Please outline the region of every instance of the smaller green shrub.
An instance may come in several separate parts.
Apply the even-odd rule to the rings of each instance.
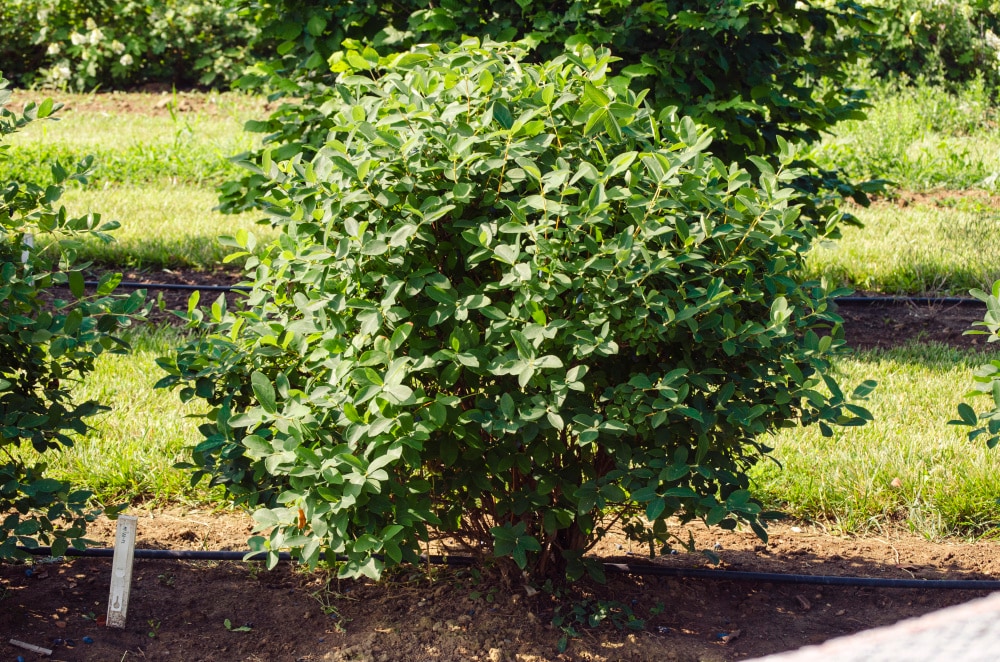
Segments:
[[[993,448],[1000,444],[1000,360],[994,360],[978,368],[974,376],[975,386],[968,396],[991,396],[993,403],[993,408],[977,415],[973,407],[966,403],[959,404],[958,409],[959,418],[949,423],[972,427],[968,435],[971,441],[985,435],[987,446]],[[965,333],[987,335],[989,343],[1000,341],[1000,279],[994,283],[991,293],[972,289],[971,294],[982,301],[988,306],[983,321],[975,324],[986,328],[983,330],[972,330]]]
[[[611,72],[612,55],[581,46],[541,65],[528,63],[522,46],[471,41],[444,49],[432,45],[382,58],[372,49],[348,52],[324,113],[331,131],[316,152],[266,151],[258,175],[274,187],[265,202],[280,236],[260,252],[246,232],[227,240],[247,252],[246,274],[253,282],[244,305],[231,310],[218,300],[207,314],[191,306],[189,322],[207,331],[160,362],[168,374],[159,385],[179,388],[182,400],[204,399],[210,407],[189,467],[255,511],[257,550],[296,549],[308,565],[343,554],[342,576],[378,576],[386,564],[415,561],[433,526],[538,576],[571,576],[600,569],[583,556],[616,522],[655,553],[676,536],[670,517],[733,529],[743,521],[764,537],[767,515],[751,496],[747,469],[768,454],[767,433],[790,424],[861,424],[868,416],[830,378],[829,358],[844,342],[822,284],[797,279],[806,250],[836,229],[837,216],[816,224],[802,218],[793,151],[779,138],[778,168],[754,156],[760,177],[708,154],[712,132],[670,110],[658,114]]]
[[[143,293],[121,297],[112,295],[121,275],[105,275],[93,295],[85,291],[81,265],[73,266],[75,239],[88,234],[103,236],[117,224],[102,222],[97,213],[75,218],[56,205],[68,180],[84,181],[90,164],[86,161],[73,170],[54,165],[52,182],[46,187],[14,181],[0,182],[0,348],[0,514],[0,559],[26,555],[16,545],[37,546],[39,541],[52,544],[54,554],[62,554],[68,545],[82,546],[86,525],[95,515],[88,508],[89,491],[73,489],[67,482],[45,477],[45,463],[27,464],[17,450],[26,442],[42,454],[73,444],[73,435],[86,431],[84,419],[103,409],[96,401],[74,402],[71,386],[92,371],[96,358],[105,352],[124,352],[128,347],[112,335],[142,313]],[[6,80],[0,78],[0,137],[11,134],[29,122],[50,117],[58,108],[51,100],[27,106],[20,117],[5,107],[10,96]],[[71,295],[67,300],[48,293],[52,286],[68,284]],[[46,256],[55,253],[60,256],[57,266]],[[0,143],[0,163],[8,146]]]

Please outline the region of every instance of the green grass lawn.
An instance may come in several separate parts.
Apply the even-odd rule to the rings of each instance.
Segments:
[[[967,428],[949,425],[964,394],[972,388],[971,370],[987,360],[983,355],[935,345],[916,345],[884,351],[866,351],[836,364],[842,385],[852,385],[869,378],[880,383],[867,404],[875,420],[864,427],[836,429],[833,437],[823,438],[818,429],[788,429],[774,437],[775,454],[782,468],[773,463],[760,464],[754,472],[757,496],[796,517],[823,520],[845,533],[873,533],[900,524],[923,536],[976,535],[988,532],[1000,523],[1000,454],[966,438]]]
[[[870,532],[901,524],[929,537],[981,534],[1000,520],[1000,454],[967,440],[963,430],[946,425],[971,383],[971,369],[985,357],[946,348],[916,346],[884,352],[864,352],[836,363],[846,386],[871,378],[880,383],[869,404],[876,420],[867,427],[838,430],[831,440],[812,429],[784,431],[773,440],[783,471],[766,462],[753,471],[758,496],[795,516],[823,520],[846,532]],[[113,245],[87,244],[84,258],[136,268],[180,266],[211,269],[226,255],[214,238],[244,228],[266,238],[271,228],[254,224],[255,214],[227,216],[211,211],[217,202],[213,186],[238,172],[224,158],[253,144],[238,128],[256,106],[234,104],[233,111],[177,116],[114,116],[81,110],[68,114],[62,123],[41,123],[16,140],[13,167],[43,180],[50,156],[73,160],[93,151],[101,162],[92,187],[67,191],[63,201],[72,212],[96,211],[123,224]],[[135,500],[213,502],[219,495],[202,485],[191,488],[187,474],[172,467],[199,438],[194,408],[181,405],[175,393],[151,390],[160,372],[153,362],[177,341],[177,330],[147,328],[131,337],[136,352],[130,357],[103,356],[97,374],[79,387],[80,398],[95,397],[113,408],[93,420],[94,430],[73,448],[51,458],[53,475],[93,488],[104,502]],[[846,229],[843,241],[813,250],[806,274],[868,290],[897,293],[940,292],[961,293],[1000,278],[1000,210],[988,197],[927,198],[904,207],[886,203],[854,210],[866,227]],[[1000,170],[1000,140],[979,90],[947,96],[934,91],[883,92],[869,122],[846,125],[817,150],[825,159],[835,159],[855,175],[893,177],[915,190],[939,186],[967,189]],[[925,117],[927,108],[937,109],[933,118]]]
[[[96,239],[88,239],[80,251],[80,259],[138,269],[180,267],[208,270],[218,267],[233,249],[221,246],[217,239],[219,235],[231,235],[242,229],[252,232],[264,241],[274,236],[270,226],[254,223],[262,215],[250,213],[228,215],[212,210],[218,200],[214,190],[205,186],[157,183],[137,186],[68,190],[61,201],[72,214],[98,210],[106,220],[118,220],[122,226],[113,233],[114,241],[108,245]]]
[[[62,453],[46,453],[50,475],[93,490],[102,503],[109,504],[127,501],[148,501],[159,503],[193,500],[202,503],[212,501],[212,493],[203,485],[194,489],[190,485],[190,477],[171,465],[186,457],[186,448],[198,440],[197,420],[190,417],[199,412],[194,406],[182,404],[175,393],[151,388],[159,377],[155,359],[169,352],[171,346],[178,342],[179,332],[171,328],[147,328],[131,333],[128,339],[134,351],[128,356],[106,354],[100,357],[97,370],[79,385],[74,395],[78,402],[93,398],[111,409],[88,420],[93,430]],[[28,445],[23,451],[26,457],[37,457]]]
[[[966,295],[970,288],[989,289],[991,284],[1000,277],[1000,208],[995,201],[981,197],[929,199],[902,207],[895,203],[880,203],[867,208],[851,208],[864,224],[864,228],[844,227],[842,240],[821,245],[808,254],[807,275],[812,278],[824,277],[833,283],[858,289],[897,294],[916,293],[945,293]]]
[[[95,170],[90,182],[96,187],[186,183],[212,186],[239,174],[239,169],[227,160],[230,156],[250,149],[257,140],[242,130],[244,122],[262,113],[259,102],[237,95],[212,96],[197,109],[185,112],[146,114],[140,112],[121,114],[99,107],[89,108],[86,95],[59,95],[55,98],[65,101],[67,109],[56,114],[56,120],[34,122],[10,139],[9,160],[4,164],[11,176],[22,181],[46,182],[52,162],[60,161],[64,164],[75,163],[88,154],[95,156]],[[153,101],[146,99],[142,106],[154,106]],[[140,100],[146,96],[133,95]]]
[[[920,191],[942,188],[956,190],[975,188],[997,189],[1000,172],[1000,127],[996,108],[983,86],[973,83],[957,93],[950,93],[928,86],[916,86],[899,89],[876,84],[867,120],[845,122],[835,127],[831,135],[814,150],[815,159],[824,167],[843,170],[854,179],[888,179],[904,189]]]

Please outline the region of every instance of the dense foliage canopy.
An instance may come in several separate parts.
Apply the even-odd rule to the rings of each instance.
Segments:
[[[343,575],[378,575],[384,563],[413,561],[434,527],[542,575],[559,567],[576,577],[585,570],[581,555],[616,522],[653,551],[671,540],[670,516],[732,528],[744,520],[763,536],[761,507],[750,497],[747,469],[766,454],[765,433],[796,422],[857,424],[869,414],[846,399],[828,373],[828,358],[844,343],[820,283],[799,283],[795,274],[812,242],[835,231],[836,216],[818,225],[801,221],[792,151],[781,138],[778,168],[755,158],[758,177],[709,155],[712,131],[673,111],[655,112],[612,71],[615,58],[585,46],[533,65],[522,47],[468,40],[458,47],[423,47],[381,58],[373,49],[347,52],[322,113],[330,130],[316,151],[265,150],[258,175],[272,186],[263,204],[281,236],[261,252],[247,253],[248,299],[231,311],[217,300],[207,317],[193,307],[188,320],[208,333],[160,362],[185,399],[202,398],[212,406],[193,460],[197,477],[206,475],[255,510],[261,549],[296,548],[310,565],[328,553],[346,555]],[[248,252],[257,248],[251,235],[229,239]]]

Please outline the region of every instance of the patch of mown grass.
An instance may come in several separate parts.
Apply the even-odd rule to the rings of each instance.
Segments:
[[[964,392],[970,391],[972,368],[988,360],[981,354],[937,345],[913,345],[899,349],[866,351],[836,364],[844,385],[874,378],[879,384],[867,405],[875,419],[866,426],[836,429],[833,438],[823,438],[818,429],[788,429],[773,437],[774,455],[783,468],[767,461],[754,469],[755,493],[770,505],[797,518],[825,521],[844,533],[866,534],[901,525],[929,538],[982,535],[995,528],[1000,520],[1000,453],[967,439],[966,429],[948,425]]]
[[[108,244],[94,238],[86,240],[79,252],[80,259],[118,267],[142,269],[179,267],[206,270],[216,269],[233,249],[222,246],[217,239],[221,235],[230,235],[241,229],[251,231],[264,241],[274,235],[270,227],[255,222],[260,215],[251,213],[227,215],[212,210],[218,199],[214,191],[203,186],[179,185],[148,185],[143,187],[129,187],[102,189],[68,190],[61,201],[73,215],[99,210],[104,220],[118,220],[122,226],[112,233],[114,241]]]
[[[68,479],[75,485],[92,489],[99,501],[106,504],[141,501],[161,503],[187,501],[207,503],[213,500],[213,491],[203,483],[192,488],[189,475],[172,466],[186,457],[186,448],[200,439],[197,420],[189,417],[197,412],[196,406],[182,404],[176,393],[152,389],[160,371],[154,361],[179,342],[179,331],[168,327],[160,328],[147,327],[130,333],[127,339],[134,349],[130,355],[103,355],[99,360],[97,368],[73,393],[78,400],[95,399],[111,409],[88,420],[92,430],[72,447],[61,452],[46,452],[45,459],[49,464],[47,475],[59,479]],[[38,458],[29,445],[21,449],[26,458]]]
[[[11,141],[5,166],[11,177],[24,182],[47,183],[52,163],[72,164],[89,155],[94,155],[94,169],[90,185],[98,187],[177,183],[211,186],[238,175],[240,169],[227,159],[251,148],[255,142],[253,136],[242,131],[242,126],[254,110],[245,105],[229,104],[214,112],[176,112],[153,115],[138,113],[112,113],[99,109],[74,109],[70,101],[70,109],[56,115],[57,120],[33,123]]]
[[[995,189],[1000,171],[1000,128],[996,109],[985,86],[975,82],[955,94],[927,84],[904,87],[891,87],[874,83],[873,107],[867,110],[867,120],[845,122],[836,126],[829,137],[814,149],[813,157],[824,167],[843,170],[853,179],[887,179],[908,190],[988,188]]]
[[[891,203],[876,204],[867,209],[855,208],[850,209],[866,225],[862,228],[847,227],[841,240],[816,246],[807,258],[806,275],[811,278],[825,277],[833,283],[857,289],[897,294],[918,293],[967,294],[971,288],[988,289],[1000,275],[1000,208],[988,198],[927,199],[904,207]]]

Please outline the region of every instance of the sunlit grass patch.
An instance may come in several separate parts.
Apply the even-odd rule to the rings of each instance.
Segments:
[[[168,353],[178,341],[178,331],[168,328],[155,329],[148,327],[129,334],[128,339],[134,351],[128,356],[104,354],[99,360],[97,368],[73,393],[78,402],[93,398],[111,409],[87,420],[94,429],[72,447],[59,452],[47,452],[44,460],[49,463],[48,475],[94,491],[99,501],[106,504],[136,501],[173,502],[186,501],[209,502],[213,494],[204,483],[192,489],[189,475],[172,466],[186,457],[186,448],[199,440],[198,421],[188,417],[198,412],[197,406],[182,404],[176,393],[152,388],[163,372],[155,365],[155,359]],[[37,457],[28,446],[22,450],[26,457]]]
[[[888,179],[907,190],[987,188],[996,189],[1000,172],[1000,127],[996,110],[988,90],[978,83],[972,83],[964,90],[953,93],[926,84],[900,88],[875,86],[873,108],[867,109],[867,120],[843,122],[832,129],[830,136],[814,149],[816,159],[823,167],[843,170],[852,178],[860,180],[874,178]]]
[[[202,110],[153,114],[108,111],[88,106],[85,95],[73,95],[78,101],[68,100],[68,110],[56,114],[57,120],[32,123],[10,141],[11,146],[5,166],[10,176],[21,181],[46,182],[53,162],[75,163],[87,155],[94,155],[94,172],[91,179],[96,186],[172,183],[203,184],[211,185],[239,175],[240,170],[227,159],[251,148],[255,143],[255,137],[242,131],[245,121],[263,112],[259,106],[235,96],[229,101],[224,97],[208,95],[201,97]]]
[[[95,239],[85,243],[80,255],[81,259],[123,267],[142,268],[182,267],[209,270],[220,265],[224,257],[234,250],[220,245],[217,236],[233,234],[240,229],[251,231],[262,239],[271,237],[273,233],[269,226],[255,224],[260,214],[246,213],[228,216],[212,209],[217,203],[217,194],[211,189],[195,186],[148,185],[143,187],[78,190],[67,191],[62,201],[70,212],[78,214],[94,211],[101,213],[104,220],[118,220],[122,227],[113,232],[114,241],[108,244]]]
[[[863,427],[837,429],[831,438],[823,438],[817,428],[791,428],[774,437],[775,457],[784,467],[780,469],[768,461],[753,471],[758,496],[795,517],[825,520],[844,532],[866,533],[901,524],[926,537],[984,534],[1000,524],[1000,454],[966,438],[966,429],[948,425],[964,393],[971,388],[971,369],[987,360],[983,355],[936,345],[913,345],[905,348],[867,351],[837,363],[842,385],[851,385],[870,378],[880,382],[867,405],[875,420]]]
[[[987,289],[1000,275],[1000,207],[989,198],[980,197],[937,200],[929,199],[904,207],[891,203],[876,204],[867,209],[855,208],[851,209],[866,226],[862,228],[847,227],[841,240],[821,245],[808,254],[807,275],[811,277],[825,276],[833,282],[858,289],[892,293],[917,293],[932,292],[966,294],[970,288]]]

